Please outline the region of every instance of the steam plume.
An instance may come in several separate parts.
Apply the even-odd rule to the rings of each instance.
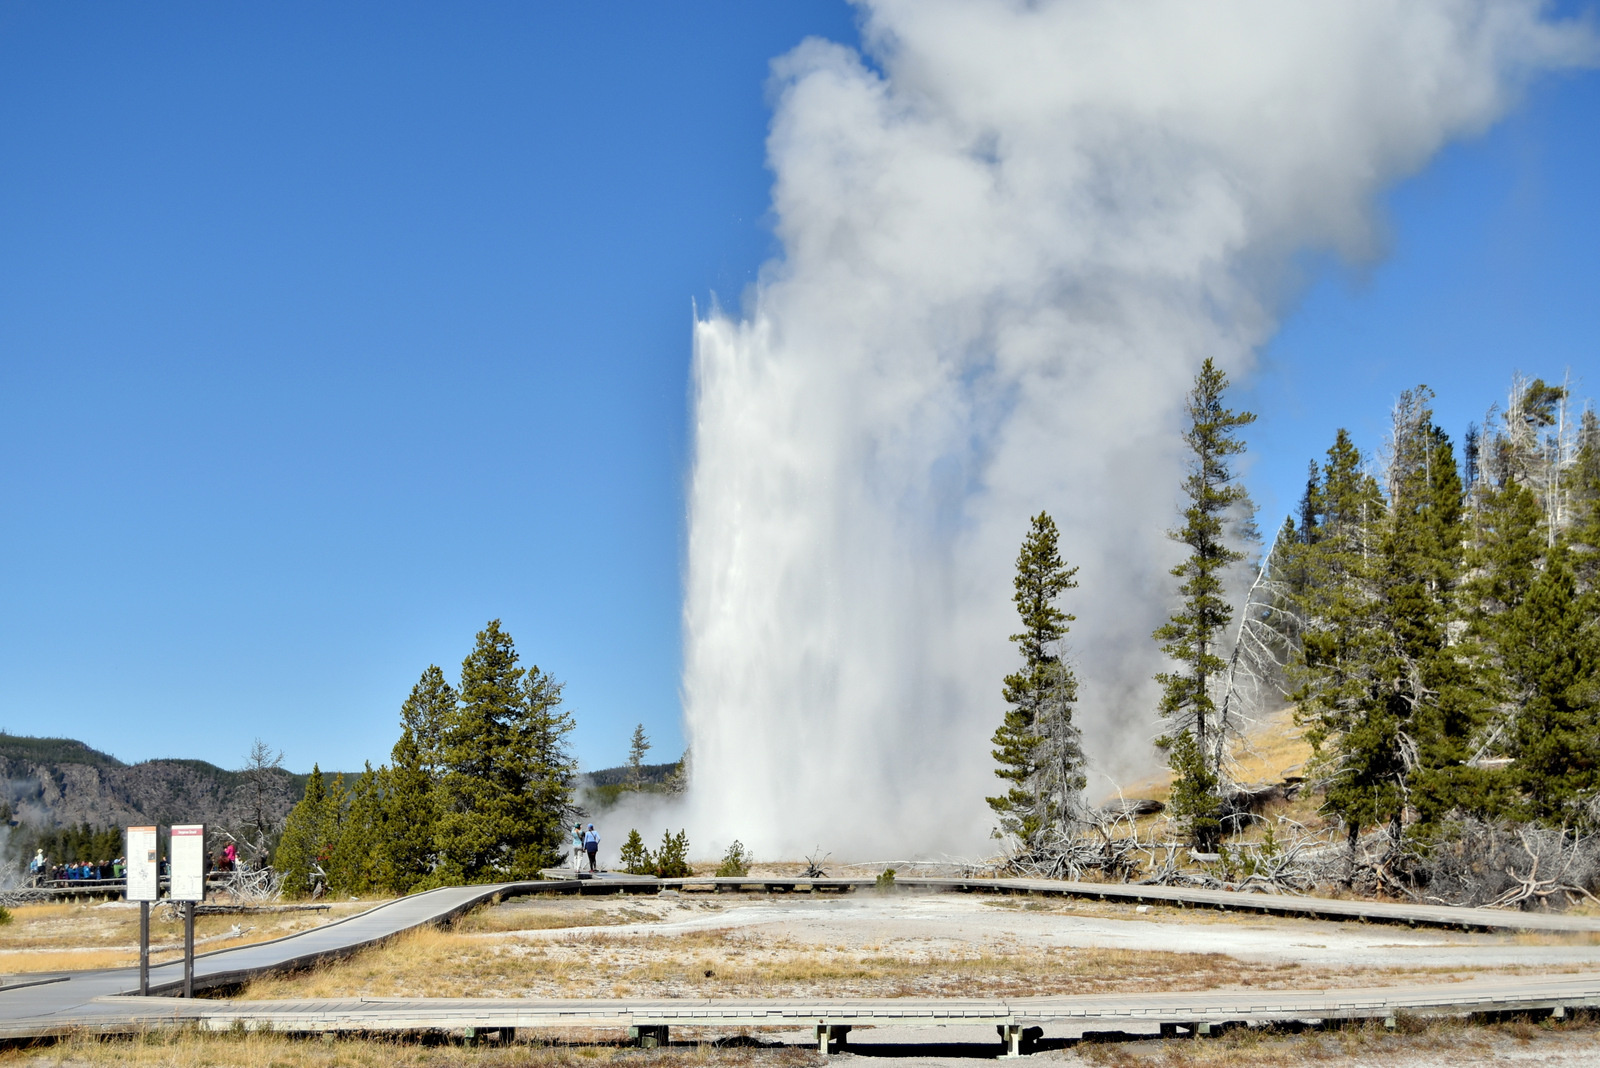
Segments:
[[[1310,246],[1365,258],[1379,247],[1373,200],[1386,185],[1421,168],[1446,141],[1480,132],[1504,112],[1528,76],[1588,57],[1587,32],[1541,20],[1536,3],[1486,0],[1186,3],[867,0],[861,7],[867,54],[811,39],[775,63],[769,152],[782,257],[766,265],[740,316],[714,311],[695,325],[696,457],[690,489],[684,699],[695,764],[689,823],[708,846],[739,838],[769,856],[815,845],[857,858],[982,849],[990,821],[982,797],[997,790],[987,741],[1002,712],[998,680],[1013,664],[1010,570],[1029,515],[1048,508],[1082,584],[1071,599],[1085,745],[1106,770],[1120,774],[1150,761],[1152,629],[1165,612],[1177,483],[1177,408],[1204,356],[1243,375],[1291,286],[1290,256]]]

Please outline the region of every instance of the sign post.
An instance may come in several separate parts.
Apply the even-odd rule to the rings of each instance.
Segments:
[[[184,998],[193,998],[194,920],[195,903],[203,900],[205,895],[206,858],[204,844],[205,825],[175,825],[171,827],[169,858],[171,869],[170,900],[185,902]]]
[[[148,995],[149,953],[149,925],[150,903],[159,897],[159,886],[157,852],[158,827],[134,827],[127,827],[125,854],[126,862],[126,900],[140,902],[140,930],[139,991],[141,996]]]

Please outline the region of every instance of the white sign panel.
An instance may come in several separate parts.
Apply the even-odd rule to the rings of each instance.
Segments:
[[[159,895],[157,849],[157,828],[153,826],[127,828],[125,856],[126,885],[126,899],[132,901],[156,901]]]
[[[169,896],[171,900],[186,901],[203,901],[205,893],[206,859],[204,841],[205,825],[174,825],[171,829],[170,847],[171,883]]]

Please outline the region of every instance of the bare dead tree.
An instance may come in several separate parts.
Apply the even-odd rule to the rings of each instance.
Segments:
[[[242,771],[244,813],[239,835],[233,837],[246,866],[255,869],[265,865],[272,844],[280,830],[280,814],[288,807],[290,777],[283,767],[283,751],[275,751],[263,739],[257,738],[253,742]]]
[[[1303,626],[1303,618],[1283,580],[1273,572],[1273,563],[1279,559],[1283,532],[1281,528],[1270,551],[1263,557],[1239,615],[1227,672],[1222,677],[1213,761],[1225,787],[1234,783],[1233,762],[1229,757],[1229,743],[1238,744],[1245,740],[1244,725],[1288,699],[1287,675]]]
[[[1407,881],[1413,886],[1412,896],[1435,903],[1496,908],[1545,909],[1596,900],[1593,892],[1600,887],[1600,836],[1576,834],[1569,829],[1500,824],[1464,818],[1452,826],[1450,835],[1434,842],[1429,850],[1411,854]]]
[[[822,864],[826,862],[831,853],[823,854],[819,844],[813,854],[806,857],[807,866],[802,875],[806,878],[826,878],[828,873],[822,868]]]

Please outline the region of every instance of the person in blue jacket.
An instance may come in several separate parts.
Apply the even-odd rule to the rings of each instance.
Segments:
[[[590,823],[584,837],[584,847],[587,855],[590,872],[598,871],[596,861],[600,839],[593,823]]]

